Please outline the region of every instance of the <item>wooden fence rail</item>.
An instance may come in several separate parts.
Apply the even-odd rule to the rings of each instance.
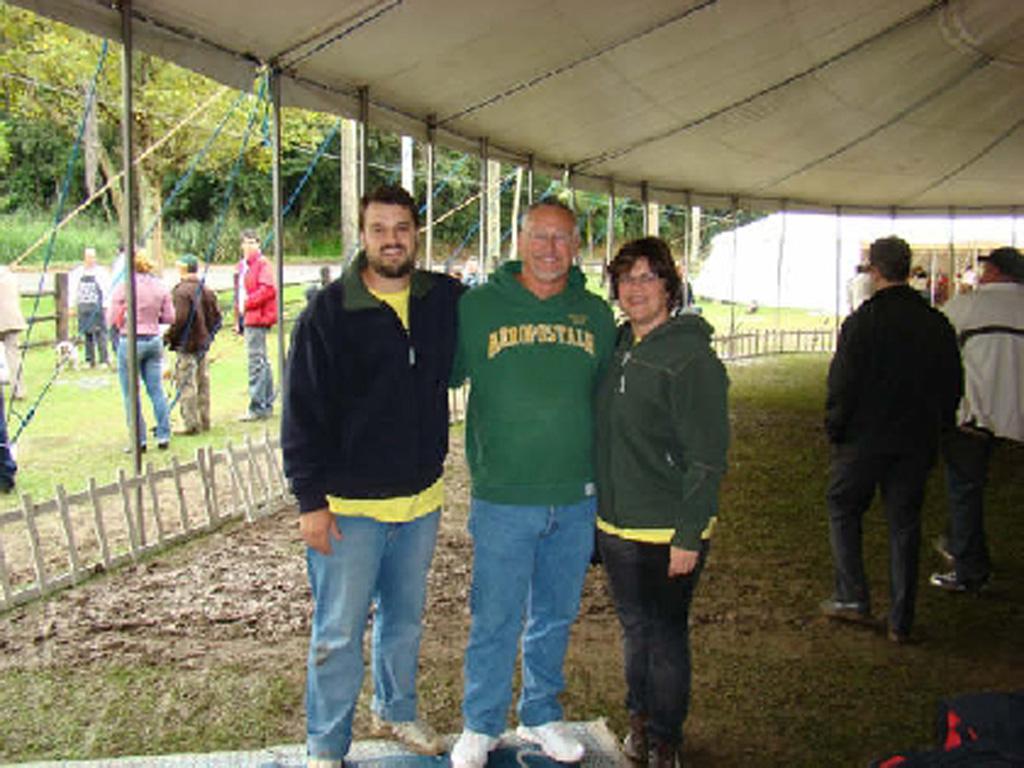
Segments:
[[[91,478],[84,490],[72,494],[58,484],[55,499],[39,503],[24,493],[21,507],[0,514],[0,612],[74,584],[93,574],[107,570],[211,529],[240,516],[249,523],[272,512],[289,499],[279,457],[279,442],[267,435],[257,443],[247,436],[242,447],[230,443],[221,451],[200,447],[192,461],[171,460],[171,465],[157,470],[149,463],[141,475],[129,477],[122,468],[115,482],[100,486]]]
[[[800,330],[785,330],[765,329],[734,334],[730,336],[714,336],[711,342],[716,352],[722,360],[735,360],[775,354],[809,352],[833,352],[835,348],[835,332],[830,329]]]

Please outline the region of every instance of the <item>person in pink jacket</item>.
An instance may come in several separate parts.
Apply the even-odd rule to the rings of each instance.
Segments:
[[[161,376],[162,369],[163,343],[159,325],[173,323],[175,315],[170,293],[157,272],[154,263],[141,251],[134,256],[136,300],[136,350],[139,373],[151,403],[156,426],[155,433],[159,449],[169,448],[171,431],[170,424],[170,409],[163,390]],[[121,282],[113,291],[107,317],[108,325],[119,329],[119,339],[117,351],[118,371],[127,420],[130,426],[129,378],[127,357],[126,312],[126,282]],[[147,430],[140,409],[139,418],[140,445],[143,451],[146,447]]]

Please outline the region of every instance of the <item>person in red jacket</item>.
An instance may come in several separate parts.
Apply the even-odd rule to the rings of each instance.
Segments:
[[[242,421],[264,420],[272,415],[274,395],[272,372],[267,353],[267,335],[277,318],[277,290],[273,280],[272,268],[268,260],[262,255],[257,234],[252,230],[243,230],[241,237],[242,258],[238,266],[238,280],[239,292],[237,308],[243,313],[243,328],[248,360],[248,379],[250,402]]]

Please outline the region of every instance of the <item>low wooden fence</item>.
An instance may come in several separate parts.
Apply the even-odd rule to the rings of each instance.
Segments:
[[[714,336],[711,343],[721,360],[733,360],[785,353],[816,352],[833,352],[835,348],[835,333],[832,329],[809,330],[784,330],[766,329],[739,333],[726,336]]]
[[[76,583],[95,573],[101,572],[217,527],[230,519],[241,518],[249,522],[273,512],[289,499],[279,457],[279,443],[267,434],[258,443],[247,437],[241,448],[229,443],[224,450],[198,449],[194,459],[184,463],[173,457],[169,466],[157,470],[149,463],[141,475],[129,477],[122,468],[115,482],[100,486],[91,478],[85,490],[71,494],[58,484],[55,498],[40,504],[24,493],[21,507],[0,514],[0,612]]]

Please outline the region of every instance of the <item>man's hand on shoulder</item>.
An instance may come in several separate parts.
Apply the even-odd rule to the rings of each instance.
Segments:
[[[337,517],[326,508],[300,514],[299,525],[300,533],[305,543],[311,548],[324,555],[330,555],[332,551],[331,539],[341,540],[343,537],[337,523]]]

